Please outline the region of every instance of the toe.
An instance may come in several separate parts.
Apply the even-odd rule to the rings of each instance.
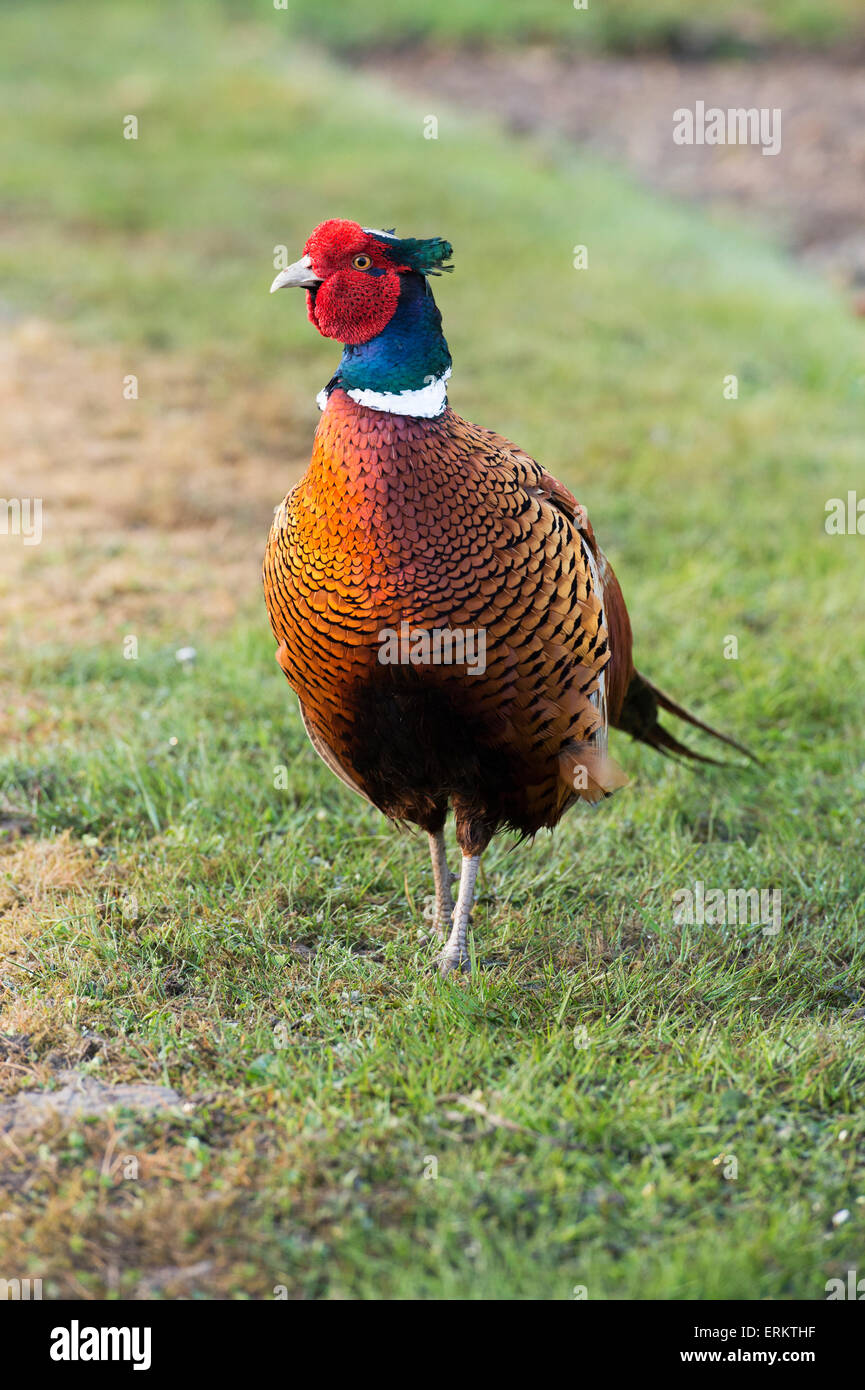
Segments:
[[[464,974],[471,974],[471,962],[468,956],[460,957],[443,953],[439,959],[439,972],[444,979],[454,971],[457,970]]]

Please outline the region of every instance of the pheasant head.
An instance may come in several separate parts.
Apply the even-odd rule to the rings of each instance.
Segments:
[[[307,240],[302,258],[276,275],[270,290],[299,286],[307,291],[308,317],[322,335],[345,344],[338,372],[318,399],[324,409],[329,393],[338,386],[363,405],[402,414],[429,416],[438,415],[446,406],[445,382],[450,373],[450,356],[441,328],[441,318],[426,277],[450,270],[451,245],[440,238],[398,238],[396,232],[364,228],[352,221],[334,218],[319,225]]]

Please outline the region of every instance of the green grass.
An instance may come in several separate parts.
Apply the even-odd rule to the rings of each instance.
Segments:
[[[422,139],[424,106],[349,77],[272,36],[284,14],[229,20],[208,8],[89,6],[8,14],[0,72],[19,130],[0,150],[10,224],[0,245],[1,294],[11,313],[47,315],[82,343],[117,342],[134,371],[137,352],[161,349],[207,364],[216,391],[230,395],[238,373],[278,381],[314,429],[313,393],[332,371],[333,347],[314,336],[297,301],[267,295],[274,244],[298,251],[315,221],[333,214],[454,241],[456,273],[436,286],[456,364],[451,401],[460,412],[511,435],[577,491],[619,573],[634,618],[638,663],[666,689],[756,747],[765,771],[690,773],[618,740],[632,784],[596,814],[569,816],[551,841],[488,852],[474,925],[477,974],[442,983],[418,934],[429,883],[425,844],[399,833],[341,787],[314,757],[276,663],[254,580],[229,631],[178,632],[169,615],[145,634],[140,661],[124,661],[112,630],[95,646],[23,632],[12,650],[21,730],[0,761],[0,790],[31,810],[42,841],[66,831],[92,858],[76,890],[41,901],[0,1027],[28,1035],[20,1054],[43,1085],[85,1032],[103,1040],[83,1068],[108,1077],[162,1079],[195,1102],[187,1118],[129,1122],[117,1147],[106,1121],[54,1132],[1,1158],[0,1270],[46,1279],[46,1295],[130,1295],[153,1268],[206,1261],[202,1296],[400,1297],[568,1298],[582,1284],[591,1298],[822,1298],[825,1281],[860,1260],[865,1209],[861,928],[865,896],[861,715],[864,540],[824,534],[824,501],[857,486],[863,389],[863,332],[828,290],[735,226],[667,205],[555,145],[508,144],[493,130],[442,111],[438,142]],[[700,878],[709,886],[780,888],[783,930],[673,924],[672,894]],[[116,1181],[105,1154],[141,1155],[139,1181]],[[201,654],[191,674],[177,667],[173,648],[191,639]],[[126,113],[140,114],[139,142],[120,138]],[[573,244],[589,245],[589,270],[571,269]],[[75,44],[84,14],[101,42]],[[739,400],[722,398],[727,373],[739,376]],[[272,480],[276,503],[299,459]],[[726,635],[739,637],[739,660],[722,657]],[[25,899],[26,863],[9,892]]]
[[[660,48],[712,55],[739,54],[772,43],[792,43],[810,48],[833,44],[863,32],[863,16],[857,0],[714,0],[710,6],[696,6],[688,0],[594,0],[578,10],[570,0],[443,0],[420,6],[413,0],[380,0],[374,5],[323,5],[311,7],[299,0],[285,0],[281,15],[292,23],[292,32],[323,40],[342,50],[379,44],[391,45],[417,41],[451,41],[520,44],[545,41],[563,49],[607,49],[630,52]]]

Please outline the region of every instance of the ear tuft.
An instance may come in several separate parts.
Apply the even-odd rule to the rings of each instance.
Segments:
[[[400,264],[407,265],[413,270],[422,275],[430,275],[453,271],[453,266],[445,263],[451,259],[454,251],[450,242],[438,237],[424,239],[412,238],[399,238],[394,235],[383,242],[389,255]]]

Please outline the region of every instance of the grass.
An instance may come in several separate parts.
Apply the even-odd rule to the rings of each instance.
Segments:
[[[391,45],[422,41],[504,43],[515,45],[544,41],[565,50],[596,49],[631,52],[659,49],[704,56],[737,55],[780,42],[816,49],[862,35],[862,14],[858,0],[750,0],[718,0],[698,12],[688,0],[616,0],[616,4],[589,2],[580,8],[569,0],[443,0],[420,7],[412,0],[381,0],[373,6],[324,5],[311,9],[299,0],[282,0],[282,13],[303,35],[319,38],[344,50],[380,44]]]
[[[7,585],[24,593],[20,619],[5,635],[3,797],[30,829],[0,857],[0,944],[7,1093],[51,1085],[62,1065],[110,1079],[162,1081],[183,1093],[189,1110],[159,1119],[115,1116],[18,1137],[0,1153],[0,1273],[44,1278],[46,1296],[171,1297],[381,1297],[596,1298],[823,1298],[824,1283],[860,1259],[865,1211],[862,996],[862,538],[825,535],[824,502],[855,487],[863,391],[862,330],[829,291],[738,227],[665,204],[554,144],[508,143],[489,127],[441,112],[439,141],[422,139],[424,104],[388,94],[278,40],[280,13],[91,5],[9,13],[0,73],[20,130],[0,151],[10,220],[0,250],[9,337],[43,319],[33,359],[60,364],[55,385],[71,413],[53,427],[49,395],[30,411],[45,458],[46,541],[26,554],[2,538]],[[489,851],[473,931],[481,967],[471,980],[438,981],[420,934],[429,882],[425,848],[346,793],[312,754],[273,654],[254,571],[271,508],[303,466],[316,416],[311,397],[332,371],[333,347],[315,337],[298,303],[267,297],[275,244],[297,251],[318,219],[337,214],[454,241],[457,273],[436,286],[455,360],[454,407],[516,439],[577,491],[620,575],[632,611],[640,666],[681,699],[756,747],[764,773],[687,772],[618,741],[632,784],[597,814],[568,817],[552,841]],[[285,431],[254,442],[270,469],[245,498],[211,436],[182,460],[190,488],[183,517],[148,500],[166,482],[165,432],[180,408],[159,362],[187,372],[190,411],[217,412],[241,391],[252,407],[284,392]],[[140,511],[110,514],[132,460],[86,462],[109,398],[68,422],[105,345],[144,385],[127,429],[143,453]],[[783,929],[673,923],[673,893],[699,880],[708,886],[780,888]],[[210,478],[217,523],[195,531],[194,572],[202,615],[172,605],[194,561],[169,562],[171,538],[206,509]],[[70,575],[66,628],[53,635],[36,620],[45,572]],[[212,618],[204,603],[230,545],[242,555],[231,610]],[[121,569],[101,600],[84,591],[107,546]],[[140,530],[154,536],[146,570],[133,549]],[[139,113],[140,140],[122,140],[122,116]],[[191,641],[199,657],[186,671],[173,652]],[[589,270],[571,268],[576,242],[589,245]],[[84,14],[100,43],[75,42]],[[722,396],[727,374],[739,376],[738,400]],[[122,656],[128,633],[139,636],[138,660]],[[153,601],[130,612],[129,588]]]

